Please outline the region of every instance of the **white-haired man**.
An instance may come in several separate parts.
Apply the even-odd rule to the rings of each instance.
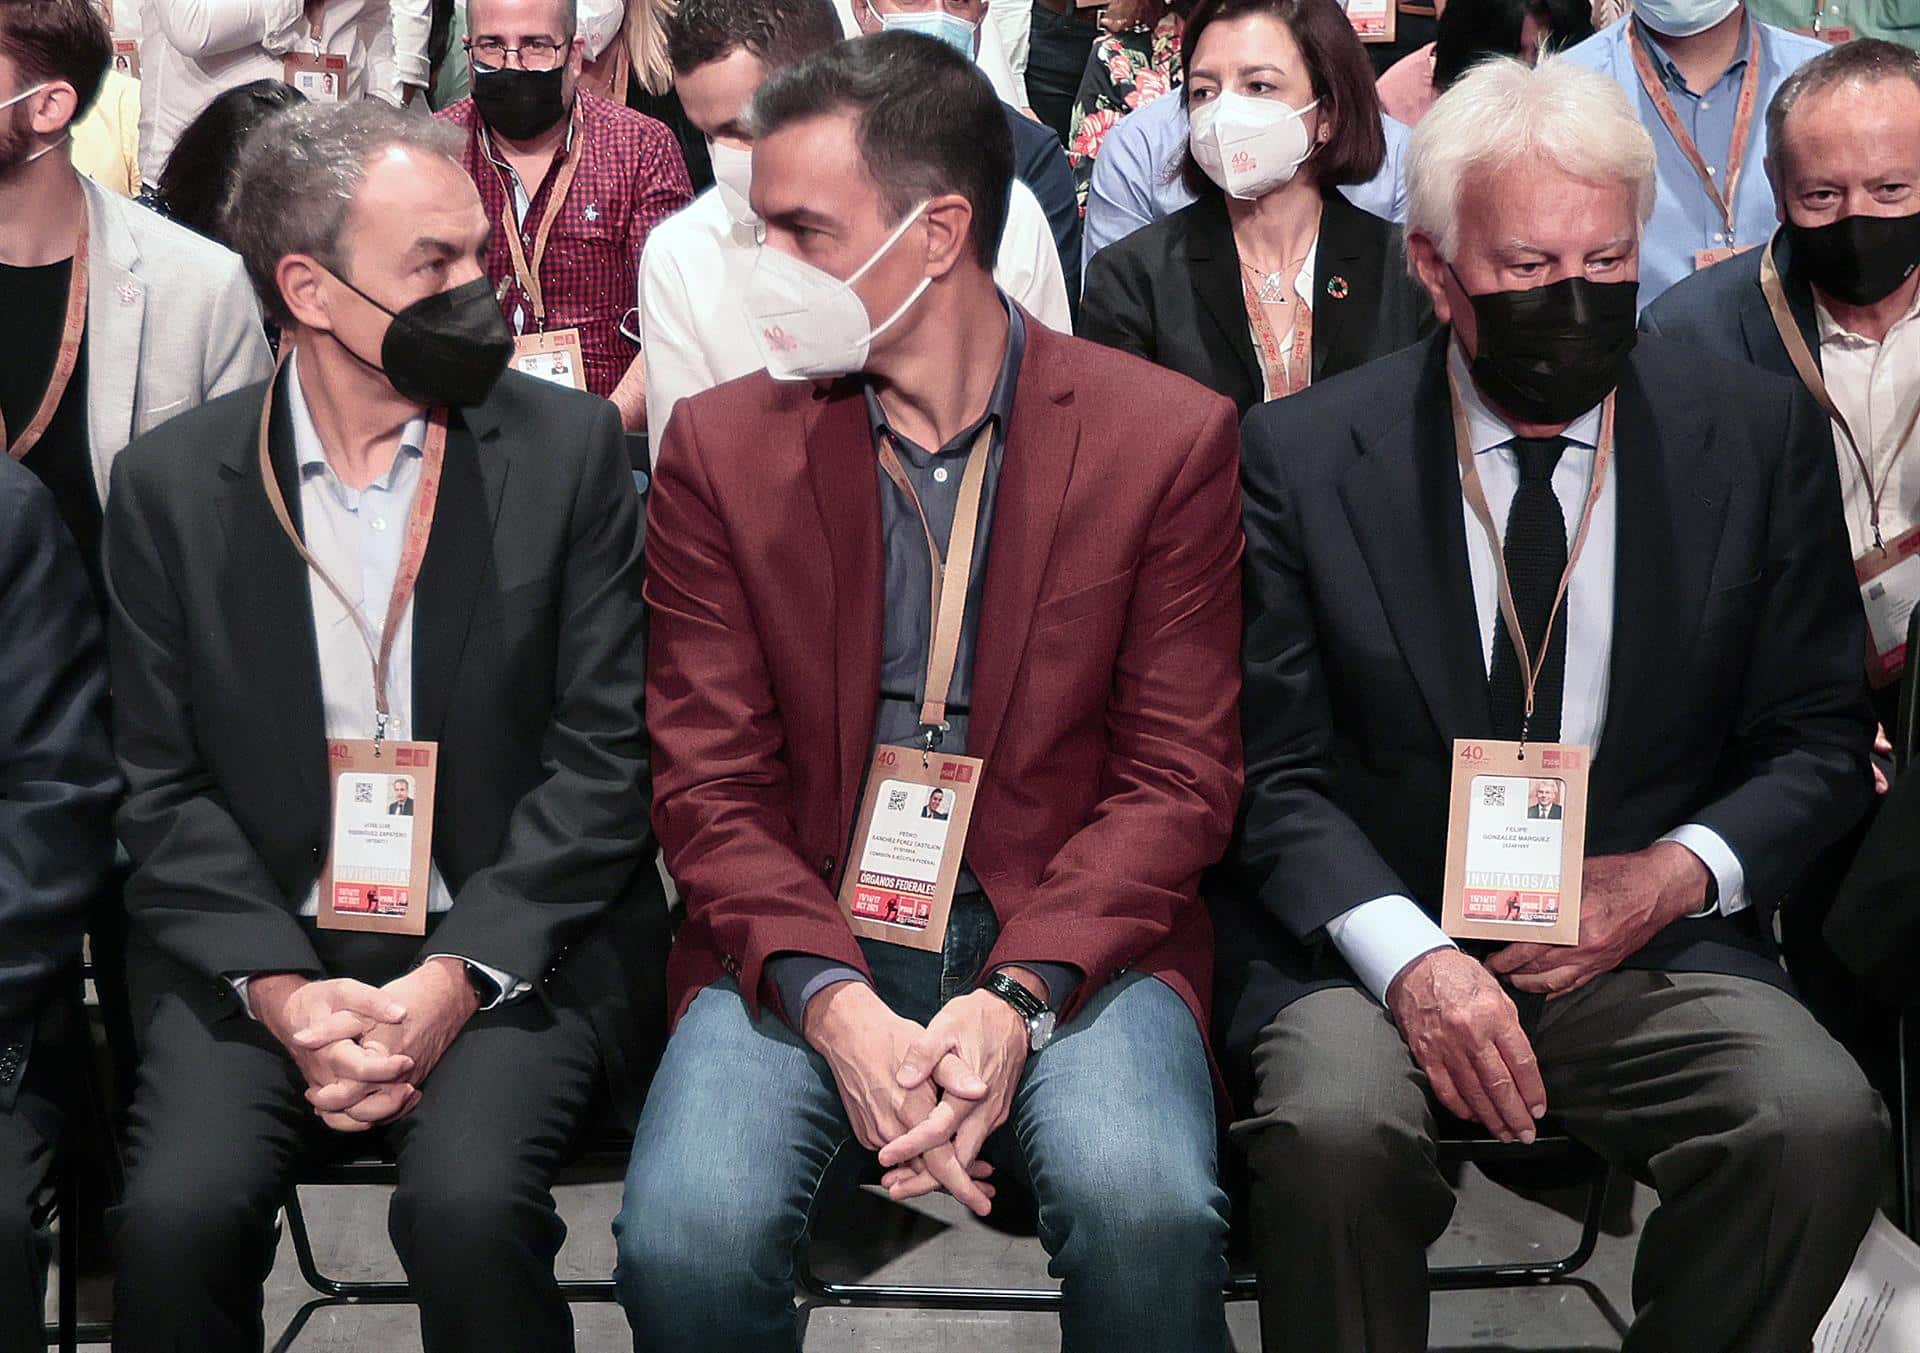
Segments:
[[[1247,554],[1245,829],[1236,861],[1244,887],[1217,905],[1227,1066],[1240,1091],[1234,1135],[1251,1166],[1266,1348],[1416,1353],[1426,1347],[1425,1249],[1447,1225],[1453,1198],[1433,1160],[1437,1119],[1475,1121],[1505,1140],[1533,1141],[1543,1114],[1660,1191],[1636,1270],[1633,1353],[1803,1353],[1874,1210],[1884,1129],[1882,1109],[1856,1067],[1787,990],[1771,951],[1772,913],[1800,865],[1868,805],[1871,722],[1858,660],[1863,637],[1822,418],[1792,383],[1633,335],[1639,245],[1654,191],[1654,149],[1615,85],[1560,61],[1482,66],[1439,100],[1416,132],[1409,164],[1409,255],[1447,329],[1430,342],[1253,413],[1244,427]],[[1532,921],[1509,921],[1516,943],[1456,942],[1441,930],[1450,824],[1476,862],[1528,838],[1524,775],[1558,768],[1568,782],[1564,822],[1584,821],[1586,857],[1575,944],[1543,945]],[[1475,787],[1453,764],[1472,753],[1516,768],[1509,782]],[[1551,870],[1573,830],[1536,833]]]

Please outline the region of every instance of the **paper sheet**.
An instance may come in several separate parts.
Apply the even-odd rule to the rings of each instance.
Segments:
[[[1836,1299],[1816,1331],[1814,1353],[1920,1353],[1920,1249],[1881,1213],[1876,1215]]]

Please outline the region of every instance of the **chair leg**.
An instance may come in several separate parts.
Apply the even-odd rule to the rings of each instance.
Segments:
[[[1909,1238],[1916,1238],[1915,1217],[1913,1150],[1908,1046],[1910,1031],[1908,1016],[1902,1010],[1896,1021],[1897,1104],[1893,1116],[1898,1136],[1896,1144],[1896,1181],[1899,1192],[1898,1211],[1901,1229]]]
[[[294,1246],[297,1264],[303,1278],[312,1289],[330,1299],[326,1304],[400,1304],[411,1300],[410,1286],[405,1282],[336,1279],[321,1272],[317,1266],[296,1188],[288,1197],[284,1209],[288,1230]]]
[[[1528,1263],[1450,1266],[1431,1269],[1429,1277],[1430,1289],[1437,1291],[1464,1290],[1557,1283],[1572,1277],[1590,1260],[1596,1248],[1604,1215],[1606,1192],[1610,1174],[1605,1166],[1596,1166],[1588,1182],[1588,1196],[1579,1239],[1572,1251],[1557,1260]]]
[[[59,1206],[57,1253],[58,1275],[58,1347],[62,1353],[76,1353],[78,1320],[79,1210],[78,1174],[70,1152],[64,1152],[59,1171]]]

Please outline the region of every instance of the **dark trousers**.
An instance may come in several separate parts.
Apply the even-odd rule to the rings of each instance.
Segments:
[[[38,1353],[44,1346],[45,1287],[51,1246],[49,1230],[38,1222],[45,1216],[52,1188],[53,1154],[61,1133],[62,1115],[54,1081],[54,1060],[36,1040],[22,1083],[11,1108],[0,1108],[0,1353]]]
[[[117,1258],[114,1348],[125,1353],[256,1353],[263,1345],[262,1286],[274,1263],[274,1219],[303,1160],[343,1144],[313,1114],[297,1067],[271,1035],[200,978],[136,946],[130,958],[131,985],[143,1056],[130,1121],[128,1197],[110,1216]],[[432,1353],[511,1347],[518,1353],[562,1353],[573,1348],[572,1321],[552,1274],[564,1233],[550,1190],[592,1110],[603,1079],[595,1037],[584,1012],[553,1007],[534,996],[474,1016],[424,1082],[422,1100],[409,1116],[382,1130],[397,1158],[398,1184],[389,1209],[389,1234],[419,1303],[423,1346]]]
[[[1791,995],[1758,981],[1709,974],[1620,971],[1549,1003],[1529,1026],[1552,1112],[1570,1134],[1657,1191],[1661,1202],[1644,1227],[1633,1275],[1634,1320],[1622,1353],[1806,1353],[1876,1208],[1886,1133],[1885,1111],[1854,1063]],[[1386,1011],[1357,989],[1311,993],[1278,1013],[1255,1049],[1256,1103],[1231,1131],[1250,1166],[1263,1339],[1267,1353],[1423,1353],[1427,1346],[1426,1248],[1448,1225],[1454,1198],[1435,1163],[1435,1115],[1426,1082]]]
[[[1101,34],[1098,26],[1079,17],[1076,10],[1062,15],[1035,0],[1025,81],[1030,106],[1043,123],[1058,133],[1063,144],[1071,144],[1071,110],[1085,72],[1092,47]]]

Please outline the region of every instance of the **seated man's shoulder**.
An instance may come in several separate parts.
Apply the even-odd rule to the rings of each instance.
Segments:
[[[1630,18],[1625,18],[1599,30],[1560,54],[1561,58],[1573,64],[1598,69],[1603,68],[1610,64],[1625,42]]]
[[[165,296],[171,302],[198,303],[210,295],[209,284],[217,279],[242,278],[244,267],[236,252],[130,199],[101,190],[94,195],[95,206],[108,230],[123,229],[137,253],[136,274],[148,288]]]
[[[1303,392],[1255,406],[1242,423],[1242,461],[1249,478],[1283,469],[1299,483],[1333,480],[1345,471],[1362,446],[1377,447],[1415,416],[1416,394],[1436,359],[1432,338],[1360,366],[1314,382]]]
[[[672,426],[695,439],[710,475],[738,468],[751,473],[766,460],[778,437],[785,436],[797,444],[805,429],[829,397],[824,388],[807,381],[776,381],[763,369],[758,369],[683,399],[675,408]]]
[[[1824,39],[1773,24],[1761,22],[1759,26],[1782,73],[1788,73],[1817,56],[1829,50],[1830,46]]]
[[[596,135],[605,141],[652,150],[670,146],[678,153],[678,141],[671,129],[661,121],[621,103],[581,89],[579,96],[595,114]]]
[[[687,206],[663,219],[649,231],[642,253],[643,267],[655,260],[671,260],[678,262],[691,257],[698,257],[704,262],[707,254],[717,254],[730,227],[730,219],[716,189],[709,188],[696,196]]]
[[[617,416],[607,401],[589,393],[511,370],[504,373],[482,408],[497,422],[504,440],[517,449],[534,453],[546,464],[564,464],[586,460],[592,449],[589,434],[597,422],[617,423]]]
[[[1046,331],[1042,349],[1036,353],[1033,332],[1038,324],[1029,324],[1028,355],[1021,380],[1038,379],[1072,392],[1074,413],[1083,424],[1078,456],[1111,456],[1132,480],[1152,473],[1156,467],[1171,475],[1185,464],[1196,439],[1222,421],[1232,426],[1235,412],[1230,400],[1188,377],[1103,344]]]
[[[1647,308],[1642,320],[1659,334],[1670,338],[1685,337],[1696,339],[1705,334],[1724,332],[1738,325],[1740,314],[1751,300],[1760,299],[1759,276],[1762,249],[1755,248],[1687,276],[1656,298]]]
[[[52,495],[36,474],[11,457],[0,456],[0,526],[7,528],[0,532],[0,545],[17,544],[24,547],[40,529],[49,529],[61,520]]]
[[[239,467],[254,453],[265,382],[257,382],[191,407],[132,440],[113,460],[114,493],[109,495],[110,507],[122,481],[188,504],[206,499],[198,471],[222,464]]]

